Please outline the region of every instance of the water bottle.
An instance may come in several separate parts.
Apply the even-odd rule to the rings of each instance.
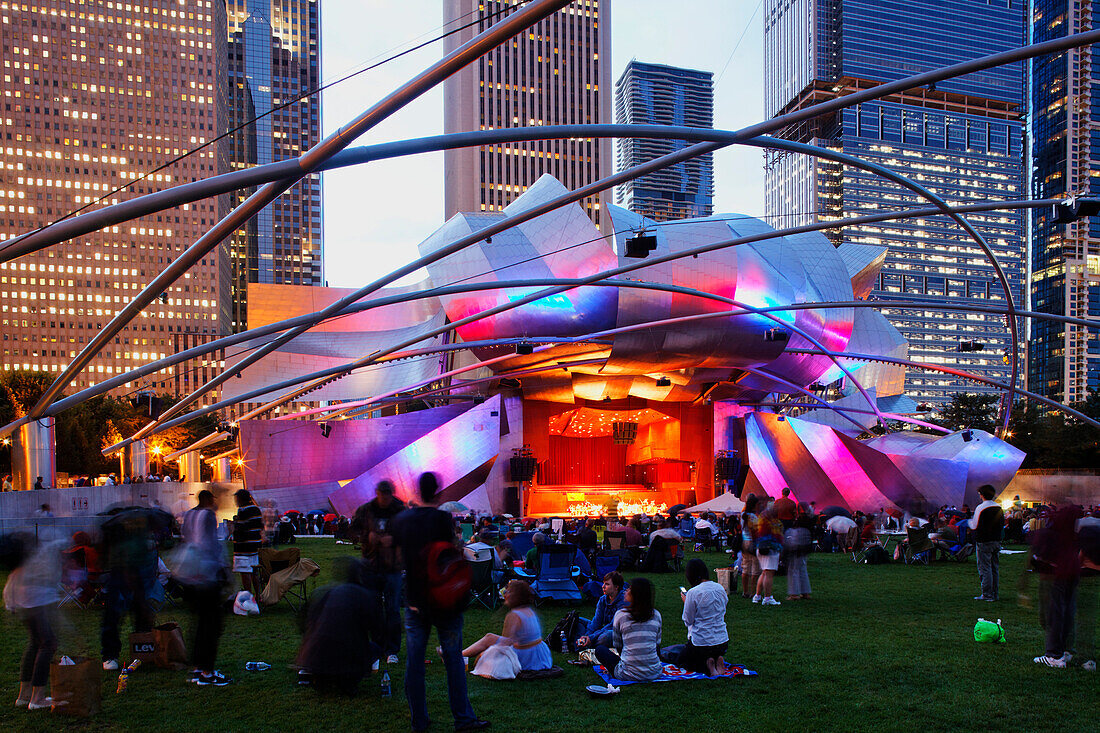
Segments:
[[[561,653],[566,654],[569,652],[569,646],[567,637],[565,633],[560,633],[561,643]]]
[[[381,683],[381,693],[383,698],[390,698],[392,693],[391,683],[391,679],[388,671],[384,671],[382,676]]]

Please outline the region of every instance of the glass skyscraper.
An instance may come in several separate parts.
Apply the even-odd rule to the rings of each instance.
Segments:
[[[1026,5],[1017,0],[766,0],[764,27],[766,113],[776,115],[904,77],[1023,45]],[[1024,188],[1024,68],[1018,62],[844,109],[783,130],[778,136],[823,146],[870,160],[906,175],[954,203],[1021,198]],[[952,303],[1003,304],[1004,297],[992,267],[976,244],[947,217],[939,216],[831,230],[833,240],[887,246],[887,259],[871,298],[885,300],[908,297]],[[766,209],[776,227],[927,205],[910,191],[865,172],[799,155],[772,153],[766,155]],[[994,380],[1007,381],[1010,339],[1003,316],[891,306],[882,310],[908,341],[911,360],[963,369]],[[1016,210],[968,216],[985,238],[1006,272],[1015,303],[1023,308],[1026,248],[1024,215]],[[920,401],[943,404],[956,392],[980,392],[994,389],[948,374],[912,369],[906,375],[906,393]],[[982,351],[960,352],[962,342],[979,342]]]
[[[1093,46],[1034,59],[1032,70],[1032,196],[1039,198],[1057,198],[1070,195],[1100,196],[1100,95],[1094,93],[1094,85],[1100,84],[1100,53]],[[1086,218],[1071,224],[1055,224],[1049,211],[1036,210],[1032,219],[1032,264],[1031,281],[1032,309],[1040,312],[1088,318],[1100,317],[1100,217]],[[1029,388],[1039,394],[1068,403],[1084,400],[1090,390],[1100,389],[1100,338],[1095,329],[1036,319],[1031,328],[1029,363]],[[1035,0],[1033,8],[1033,41],[1044,41],[1097,27],[1091,4],[1062,0]]]
[[[630,61],[616,85],[615,96],[615,116],[617,124],[651,124],[713,128],[713,82],[711,73],[664,65]],[[658,221],[708,216],[713,213],[713,156],[706,154],[631,181],[616,188],[616,204]],[[687,147],[691,144],[685,141],[623,138],[617,141],[616,169],[621,171]]]
[[[321,140],[320,94],[306,97],[286,106],[281,106],[320,85],[320,12],[318,0],[228,0],[228,61],[230,129],[249,123],[232,135],[230,165],[238,169],[296,157]],[[321,175],[312,173],[298,183],[232,236],[234,331],[247,328],[247,283],[323,285],[322,244]],[[254,189],[235,193],[234,204],[240,204]]]

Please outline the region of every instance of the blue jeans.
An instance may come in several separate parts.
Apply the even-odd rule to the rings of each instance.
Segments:
[[[155,622],[155,615],[148,602],[156,581],[156,564],[135,568],[115,568],[109,572],[105,586],[105,606],[101,621],[101,642],[102,658],[106,660],[119,659],[122,648],[119,630],[120,622],[128,609],[133,615],[135,632],[146,632],[151,631]]]
[[[376,640],[383,656],[396,655],[400,652],[401,638],[401,611],[402,573],[398,572],[391,573],[378,573],[374,575],[374,586],[382,600],[382,624],[383,634],[382,638]]]
[[[426,730],[430,722],[427,711],[425,677],[425,656],[429,637],[433,626],[437,629],[442,650],[447,679],[450,705],[456,728],[469,725],[477,721],[467,694],[466,671],[461,652],[463,647],[462,640],[463,616],[459,614],[442,618],[432,618],[413,609],[406,609],[405,622],[407,636],[406,651],[405,691],[410,710],[412,730]]]

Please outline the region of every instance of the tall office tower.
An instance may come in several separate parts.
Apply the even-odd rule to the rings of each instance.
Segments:
[[[0,3],[0,38],[4,75],[0,160],[0,240],[7,240],[58,219],[130,182],[134,185],[107,199],[114,202],[228,171],[224,148],[214,145],[140,181],[138,177],[215,137],[225,128],[225,4],[212,0],[149,0],[135,5],[103,0],[38,0],[34,3]],[[56,374],[149,282],[223,215],[228,201],[223,197],[191,204],[89,234],[0,265],[0,332],[4,369],[36,369]],[[80,389],[173,352],[175,339],[182,334],[208,337],[228,333],[230,305],[228,246],[215,249],[134,319],[73,383]],[[172,375],[167,370],[129,387],[167,388]]]
[[[1100,87],[1100,59],[1093,48],[1087,47],[1035,59],[1032,68],[1032,197],[1055,198],[1071,195],[1100,196]],[[1032,217],[1031,291],[1033,311],[1091,319],[1100,316],[1100,218],[1094,217],[1067,224],[1055,223],[1050,212],[1037,210]],[[1036,319],[1031,324],[1028,389],[1066,404],[1086,399],[1090,390],[1100,389],[1100,341],[1095,330],[1076,325]],[[1035,0],[1033,14],[1034,42],[1040,42],[1094,28],[1097,20],[1092,4],[1055,0]]]
[[[230,129],[246,125],[232,135],[230,154],[232,168],[245,168],[297,157],[321,140],[321,95],[312,95],[286,105],[320,84],[320,3],[316,0],[228,0],[228,36]],[[247,283],[323,285],[323,266],[321,176],[313,173],[292,187],[232,237],[233,289],[233,330],[247,329]],[[256,189],[237,191],[232,202],[237,205]]]
[[[617,124],[651,124],[713,128],[713,82],[711,73],[663,65],[631,61],[616,84],[615,95],[615,118]],[[658,221],[708,216],[713,213],[713,156],[708,154],[630,181],[616,188],[616,204]],[[617,140],[616,162],[619,172],[689,146],[687,141],[621,138]]]
[[[773,116],[907,76],[1020,46],[1024,43],[1025,2],[1017,0],[829,0],[765,0],[765,112]],[[852,154],[911,177],[952,203],[1020,198],[1023,193],[1023,140],[1024,70],[1017,62],[844,109],[783,130],[779,136]],[[938,216],[830,230],[834,240],[887,246],[887,259],[871,297],[883,300],[913,298],[953,304],[1003,305],[1004,295],[993,269],[978,246],[947,217]],[[866,213],[927,205],[919,196],[869,172],[805,157],[771,153],[766,156],[766,209],[779,227]],[[1009,378],[1010,337],[1003,316],[893,306],[882,310],[908,341],[911,360],[959,368],[1002,382]],[[967,215],[986,240],[1006,273],[1013,300],[1022,308],[1025,261],[1024,215],[1019,210]],[[943,373],[912,369],[906,375],[906,392],[917,400],[942,404],[958,391],[981,392],[992,388]]]
[[[611,119],[609,0],[579,0],[501,45],[451,77],[444,83],[444,129],[445,133],[539,125],[608,123]],[[553,175],[572,190],[612,174],[611,140],[570,139],[506,144],[444,152],[445,210],[447,218],[458,212],[495,211],[502,209],[545,172]],[[444,40],[448,52],[494,24],[517,4],[513,0],[445,0],[443,13],[449,30],[478,20],[476,24]],[[612,199],[604,194],[581,201],[595,223],[600,224],[601,201]]]

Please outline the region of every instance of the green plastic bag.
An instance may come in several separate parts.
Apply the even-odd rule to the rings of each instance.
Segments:
[[[995,643],[1006,643],[1005,634],[1000,618],[995,622],[985,620],[984,618],[979,618],[974,627],[974,638],[976,642]]]

